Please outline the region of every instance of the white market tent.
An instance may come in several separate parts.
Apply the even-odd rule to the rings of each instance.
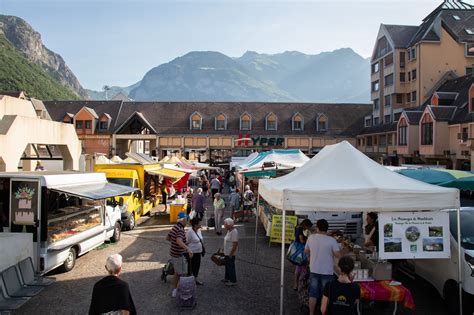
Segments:
[[[287,175],[273,179],[259,180],[259,194],[271,205],[283,211],[282,244],[280,313],[283,313],[283,293],[284,281],[285,219],[286,210],[307,211],[369,211],[384,212],[451,209],[460,207],[459,193],[457,189],[445,188],[428,184],[408,178],[388,170],[363,154],[346,141],[337,144],[324,147],[319,153],[302,167]]]
[[[262,152],[252,158],[247,160],[243,163],[238,165],[238,170],[241,171],[247,170],[258,169],[262,168],[266,162],[274,162],[276,166],[281,166],[285,168],[291,168],[300,167],[310,160],[306,155],[299,150],[269,150],[271,151]]]

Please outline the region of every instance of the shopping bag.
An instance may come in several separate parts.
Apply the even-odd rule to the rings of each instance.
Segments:
[[[302,266],[302,265],[306,265],[308,262],[308,258],[305,252],[304,251],[305,245],[302,244],[294,241],[290,244],[290,246],[287,253],[287,258],[292,264]]]
[[[210,216],[212,217],[208,219],[207,224],[208,227],[215,227],[215,220],[214,216]]]
[[[191,220],[195,218],[196,216],[196,211],[195,210],[191,210],[191,212],[189,214],[189,219]]]
[[[218,251],[211,256],[211,260],[218,266],[224,266],[225,264],[225,257],[222,251],[222,249],[219,249]]]

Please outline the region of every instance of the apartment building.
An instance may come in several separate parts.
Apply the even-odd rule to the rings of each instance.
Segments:
[[[447,80],[459,77],[472,72],[474,61],[474,6],[460,1],[445,1],[426,17],[419,26],[395,25],[381,25],[378,33],[371,60],[371,98],[373,105],[372,114],[365,117],[364,125],[365,129],[358,137],[358,145],[361,150],[379,161],[389,164],[398,164],[398,156],[396,136],[397,130],[397,123],[404,109],[420,106]]]

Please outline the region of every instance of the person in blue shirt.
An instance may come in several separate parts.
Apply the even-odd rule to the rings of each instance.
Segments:
[[[309,231],[312,226],[312,222],[308,219],[304,219],[300,224],[295,227],[295,242],[305,245],[309,234]],[[308,268],[305,266],[296,266],[295,270],[294,279],[294,284],[293,288],[296,292],[298,289],[298,283],[299,279],[305,268]]]

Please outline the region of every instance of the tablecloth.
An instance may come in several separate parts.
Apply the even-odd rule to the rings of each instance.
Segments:
[[[406,288],[402,285],[392,285],[388,284],[392,281],[375,281],[371,282],[362,282],[358,283],[360,287],[361,291],[361,299],[371,300],[376,301],[382,301],[401,302],[405,308],[413,310],[415,309],[415,304],[411,292]]]

